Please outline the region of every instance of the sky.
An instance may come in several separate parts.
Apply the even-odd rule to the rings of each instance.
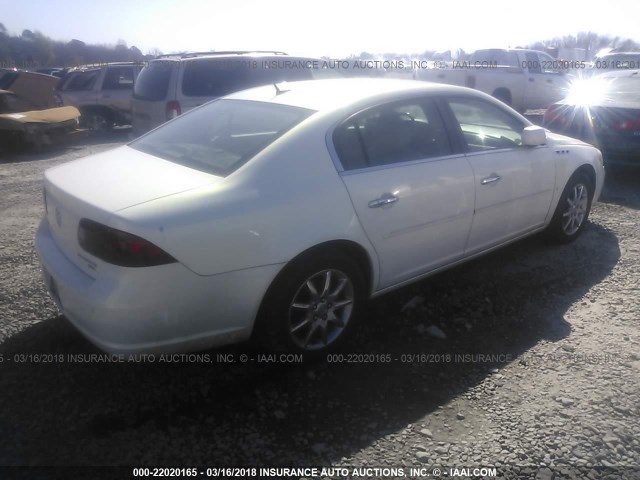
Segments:
[[[450,1],[389,0],[382,2],[354,0],[120,0],[0,0],[0,19],[10,34],[19,34],[25,29],[36,30],[55,40],[79,39],[86,43],[115,45],[120,39],[146,53],[158,48],[162,52],[225,50],[278,50],[297,55],[341,57],[366,51],[373,53],[418,53],[428,50],[443,51],[462,47],[467,52],[480,48],[516,47],[551,38],[586,31],[632,39],[640,43],[640,0],[609,0],[596,9],[594,2],[567,0],[490,0]]]

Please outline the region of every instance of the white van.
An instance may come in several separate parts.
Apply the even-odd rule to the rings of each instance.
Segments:
[[[257,86],[285,81],[307,80],[342,76],[337,70],[323,67],[326,62],[319,59],[290,56],[282,52],[270,52],[226,51],[216,52],[192,53],[162,56],[150,61],[137,78],[132,102],[133,118],[133,134],[138,136],[191,109],[213,99],[238,91]]]

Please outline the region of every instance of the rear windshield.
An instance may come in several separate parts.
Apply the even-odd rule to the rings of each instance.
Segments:
[[[249,160],[279,137],[312,114],[312,110],[277,104],[237,100],[217,100],[194,110],[161,127],[131,143],[130,147],[185,166],[220,176],[227,176]]]
[[[153,61],[141,71],[136,81],[134,89],[134,98],[153,101],[166,99],[170,80],[172,72],[176,65],[175,61],[161,61]]]
[[[309,80],[323,77],[338,76],[328,69],[319,69],[307,68],[313,61],[288,58],[279,58],[275,59],[267,58],[247,58],[239,59],[219,58],[186,62],[182,83],[182,93],[187,96],[216,98],[245,89],[268,84],[286,81]]]

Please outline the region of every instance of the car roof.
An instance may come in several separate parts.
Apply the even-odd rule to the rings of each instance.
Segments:
[[[544,51],[532,49],[518,48],[488,48],[486,49],[479,49],[473,52],[473,53],[482,52],[496,52],[500,51],[509,52],[525,52],[546,53]]]
[[[368,101],[372,102],[390,100],[414,94],[431,93],[477,94],[477,92],[467,88],[435,83],[412,80],[380,79],[363,78],[347,78],[343,79],[335,79],[287,82],[258,87],[231,94],[223,98],[230,99],[252,100],[294,106],[319,111],[327,111],[340,109]]]
[[[275,56],[280,57],[288,57],[287,53],[279,51],[262,51],[256,50],[254,51],[226,51],[194,52],[187,52],[167,54],[160,55],[150,60],[150,62],[163,61],[161,60],[179,61],[190,61],[203,59],[208,59],[223,58],[227,59],[232,58],[257,57],[271,57]]]
[[[85,72],[88,71],[98,70],[105,67],[114,66],[138,66],[146,64],[142,61],[133,61],[131,62],[114,62],[102,63],[88,64],[76,66],[70,68],[69,73]]]
[[[622,69],[618,70],[615,70],[602,73],[597,75],[596,78],[633,78],[640,79],[640,69]]]

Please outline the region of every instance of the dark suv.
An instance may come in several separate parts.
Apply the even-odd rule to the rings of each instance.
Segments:
[[[135,85],[132,106],[134,135],[140,135],[185,112],[210,100],[241,90],[257,86],[285,81],[309,80],[322,78],[343,77],[336,69],[325,68],[326,62],[319,59],[300,57],[293,57],[281,52],[225,51],[227,52],[204,52],[162,56],[149,62],[141,72]]]
[[[81,123],[88,128],[95,130],[107,129],[115,125],[131,125],[131,99],[136,79],[143,67],[144,63],[128,62],[120,62],[78,67],[71,70],[60,80],[55,97],[59,106],[68,105],[77,107],[81,113]]]

